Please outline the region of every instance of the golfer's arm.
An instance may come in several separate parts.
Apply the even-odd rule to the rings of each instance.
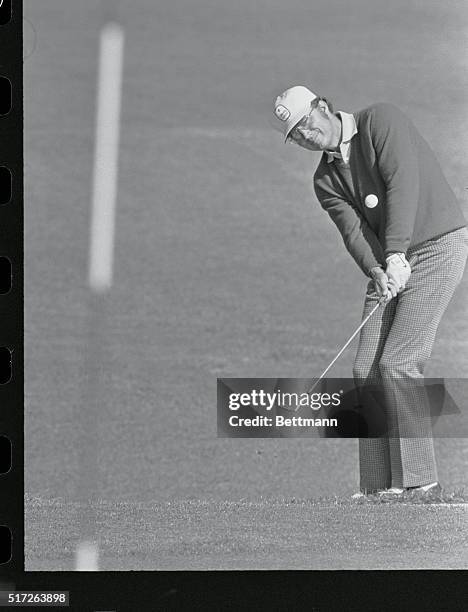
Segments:
[[[382,247],[376,235],[366,221],[354,207],[346,201],[338,197],[328,195],[319,188],[316,187],[316,194],[323,209],[328,213],[340,232],[345,245],[348,251],[366,276],[370,276],[370,270],[375,267],[381,266],[385,259]]]
[[[379,171],[386,186],[385,255],[395,252],[406,253],[413,235],[419,197],[419,167],[416,146],[412,140],[412,127],[409,120],[398,108],[388,104],[378,104],[374,109],[371,128],[373,144],[376,154]]]

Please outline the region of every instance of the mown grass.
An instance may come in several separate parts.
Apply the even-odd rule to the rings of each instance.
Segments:
[[[169,502],[122,502],[100,500],[93,503],[94,529],[99,541],[101,570],[307,569],[402,569],[467,568],[468,556],[466,549],[467,507],[458,494],[447,492],[442,494],[443,502],[411,503],[353,502],[346,498],[300,499],[295,498],[224,501],[194,499]],[[80,538],[80,503],[61,499],[43,499],[35,497],[25,500],[25,550],[28,570],[73,570],[74,551]]]
[[[422,494],[413,490],[406,490],[401,495],[395,496],[370,494],[364,498],[356,500],[356,503],[399,504],[456,504],[468,502],[468,497],[463,488],[450,491],[443,488],[434,492],[430,491]]]

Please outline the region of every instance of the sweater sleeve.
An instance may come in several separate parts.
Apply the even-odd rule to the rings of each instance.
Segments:
[[[367,222],[353,205],[337,195],[331,187],[327,187],[321,180],[315,180],[314,185],[316,195],[323,209],[328,213],[340,232],[346,248],[366,276],[370,276],[370,271],[373,267],[382,266],[385,259],[382,247],[377,237]]]
[[[419,167],[416,146],[412,139],[413,127],[409,119],[396,107],[390,104],[381,103],[374,106],[370,125],[372,142],[376,153],[378,168],[386,187],[385,255],[394,252],[406,252],[410,244],[413,233],[419,197]]]

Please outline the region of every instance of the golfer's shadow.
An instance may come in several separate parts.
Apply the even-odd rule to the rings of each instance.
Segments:
[[[377,410],[366,410],[362,404],[360,404],[357,391],[353,386],[341,394],[341,400],[339,406],[334,406],[326,409],[326,418],[331,424],[322,428],[321,437],[328,438],[356,438],[379,437],[385,434],[386,424],[385,415],[379,406]]]
[[[359,391],[353,385],[341,395],[341,401],[339,406],[328,409],[326,418],[336,420],[337,424],[333,426],[324,427],[321,437],[330,438],[373,438],[386,437],[393,434],[388,427],[388,421],[382,397],[382,390],[381,386],[367,385]],[[445,431],[445,436],[456,435],[455,428],[460,425],[460,420],[454,419],[455,416],[462,417],[461,412],[453,398],[446,388],[443,380],[427,380],[424,386],[425,399],[432,423],[433,428],[441,423]],[[342,381],[342,386],[350,385],[351,380]],[[365,394],[365,402],[360,401],[363,393]],[[337,381],[333,380],[334,388]],[[452,419],[443,418],[452,416]]]

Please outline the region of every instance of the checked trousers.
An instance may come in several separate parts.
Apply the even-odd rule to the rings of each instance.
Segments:
[[[417,259],[404,291],[375,313],[361,331],[353,373],[361,404],[368,413],[379,408],[386,425],[380,437],[359,438],[360,490],[369,492],[384,488],[420,486],[437,481],[437,470],[433,444],[430,407],[424,387],[424,368],[431,354],[439,323],[463,275],[468,252],[468,229],[462,228],[425,242],[407,251],[407,259],[415,255]],[[372,280],[368,286],[364,306],[363,319],[378,301]]]

